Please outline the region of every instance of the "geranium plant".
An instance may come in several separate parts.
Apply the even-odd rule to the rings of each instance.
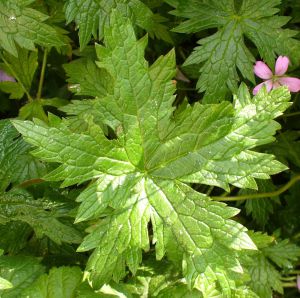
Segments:
[[[300,186],[299,113],[300,65],[299,14],[295,2],[271,0],[249,1],[114,0],[20,1],[0,1],[1,48],[0,57],[0,98],[1,102],[0,141],[0,297],[23,297],[87,298],[100,297],[263,297],[295,297],[299,288],[300,253],[299,192]],[[255,87],[255,75],[264,81]],[[199,46],[192,50],[200,37]]]

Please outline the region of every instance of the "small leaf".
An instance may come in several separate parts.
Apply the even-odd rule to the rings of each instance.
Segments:
[[[19,113],[19,118],[22,119],[26,120],[27,119],[31,120],[34,118],[40,119],[46,122],[48,121],[47,115],[46,114],[43,108],[43,104],[42,100],[34,100],[29,102],[20,108]]]

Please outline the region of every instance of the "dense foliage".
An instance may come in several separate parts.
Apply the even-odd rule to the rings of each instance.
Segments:
[[[281,0],[0,0],[0,297],[7,298],[163,297],[246,298],[296,297],[300,284],[300,142],[300,105],[299,100],[300,78],[300,6],[297,1]]]

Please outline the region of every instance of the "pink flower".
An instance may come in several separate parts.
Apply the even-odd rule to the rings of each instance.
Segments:
[[[253,91],[253,93],[255,96],[262,87],[264,84],[266,87],[268,92],[273,89],[277,88],[281,86],[287,86],[290,92],[296,92],[300,91],[300,79],[291,77],[284,76],[288,68],[289,62],[288,57],[284,56],[279,56],[276,61],[275,68],[275,76],[269,67],[265,63],[261,61],[257,61],[254,67],[254,74],[265,81],[256,86]]]
[[[16,80],[12,77],[7,74],[7,73],[0,69],[0,82],[10,81],[12,82],[16,82]]]

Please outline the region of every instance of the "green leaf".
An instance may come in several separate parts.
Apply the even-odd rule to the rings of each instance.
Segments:
[[[28,240],[32,234],[32,230],[29,225],[25,224],[24,222],[18,221],[12,222],[12,221],[5,224],[0,224],[0,233],[3,237],[0,237],[0,247],[7,253],[14,255],[20,252],[26,245]]]
[[[70,83],[69,88],[71,91],[78,95],[82,95],[94,97],[104,97],[108,92],[111,79],[109,75],[105,70],[98,68],[93,60],[88,58],[81,58],[64,65],[64,68],[69,78],[67,81]]]
[[[14,184],[24,182],[22,181],[41,177],[45,172],[45,166],[36,159],[30,155],[29,156],[30,147],[20,136],[16,129],[12,125],[9,120],[1,120],[0,123],[0,193],[6,190],[10,183]]]
[[[43,108],[43,104],[42,100],[36,100],[38,99],[31,101],[26,104],[20,108],[19,113],[19,118],[22,119],[26,120],[26,119],[30,120],[34,118],[40,119],[46,122],[47,122],[48,119],[46,114]]]
[[[142,265],[137,270],[134,276],[133,276],[125,283],[120,284],[120,290],[123,288],[124,293],[130,292],[134,296],[138,295],[140,297],[156,297],[166,288],[171,287],[179,283],[185,286],[186,289],[188,289],[187,285],[179,281],[180,277],[178,270],[169,262],[165,259],[158,261],[151,257],[143,261]],[[117,287],[114,285],[115,289]]]
[[[65,45],[63,36],[58,32],[56,28],[48,25],[44,22],[47,20],[48,16],[32,8],[28,7],[33,1],[19,1],[9,0],[0,2],[0,23],[1,31],[0,36],[1,46],[8,52],[15,56],[18,55],[16,44],[29,50],[34,50],[36,44],[46,47],[60,47]]]
[[[258,232],[248,231],[248,233],[251,238],[257,247],[258,249],[262,249],[269,246],[274,242],[275,238],[272,236],[267,235],[267,234],[262,232]]]
[[[20,47],[16,47],[17,51],[17,57],[11,54],[6,52],[3,55],[3,60],[5,63],[1,65],[1,68],[12,75],[17,81],[16,83],[12,83],[18,91],[18,93],[22,90],[22,94],[18,95],[17,99],[22,97],[25,93],[30,94],[31,85],[38,65],[37,59],[38,59],[38,51],[29,51]],[[12,93],[11,98],[14,98]],[[12,90],[13,93],[17,91]]]
[[[5,82],[0,82],[0,90],[6,93],[9,93],[10,95],[9,99],[20,99],[22,98],[24,94],[24,90],[22,88],[18,83],[9,81],[3,81]]]
[[[188,289],[186,285],[182,284],[178,284],[171,287],[169,287],[162,291],[157,297],[161,298],[165,297],[184,298],[198,298],[203,297],[199,291],[195,289],[191,290]]]
[[[124,16],[129,17],[140,27],[148,31],[152,35],[166,40],[166,41],[171,42],[170,36],[166,27],[162,24],[165,20],[165,18],[159,17],[153,14],[151,10],[140,0],[108,0],[104,1],[98,0],[68,0],[65,7],[66,18],[68,23],[75,20],[79,30],[80,49],[83,50],[93,36],[97,39],[102,39],[104,35],[104,27],[109,24],[112,12],[112,10],[117,8]]]
[[[245,207],[247,215],[251,215],[255,222],[260,226],[264,228],[268,221],[270,217],[270,215],[274,213],[274,206],[276,203],[279,204],[279,196],[273,197],[268,197],[257,199],[250,199],[245,201]],[[262,180],[258,182],[258,193],[271,192],[277,190],[271,180]],[[250,190],[241,190],[238,194],[251,194],[256,193],[256,191]]]
[[[48,201],[40,199],[41,200],[35,200],[28,194],[24,192],[14,190],[0,196],[0,201],[1,205],[0,210],[0,223],[6,223],[12,221],[23,221],[32,227],[39,238],[46,235],[53,241],[59,244],[62,242],[73,243],[81,243],[81,234],[76,229],[69,225],[65,224],[58,220],[59,215],[54,214],[56,210],[59,206],[58,203]]]
[[[212,103],[225,100],[229,91],[236,93],[237,88],[237,84],[240,78],[239,71],[242,77],[254,83],[253,67],[254,57],[244,42],[245,37],[251,40],[255,45],[262,59],[271,66],[274,66],[274,60],[277,55],[285,55],[294,58],[298,51],[300,42],[293,38],[298,32],[281,28],[288,22],[290,18],[276,15],[280,9],[275,7],[280,4],[281,0],[247,0],[239,1],[241,6],[237,9],[234,0],[203,0],[199,1],[191,0],[186,1],[169,1],[176,9],[172,14],[188,19],[175,28],[174,31],[182,33],[194,33],[202,31],[206,29],[217,28],[217,32],[200,40],[199,45],[184,63],[185,66],[197,64],[199,68],[200,75],[197,86],[200,92],[205,92],[203,101],[206,103]],[[298,63],[296,58],[294,63]]]
[[[11,298],[20,297],[24,290],[34,282],[44,271],[44,266],[42,266],[37,258],[22,256],[0,256],[0,276],[5,279],[9,281],[13,286],[12,288],[4,290],[0,290],[1,298]]]
[[[47,274],[42,275],[24,291],[20,297],[25,298],[29,297],[32,298],[44,298],[48,297],[63,298],[71,298],[75,297],[76,290],[77,286],[81,283],[82,277],[82,273],[79,267],[60,267],[58,268],[52,268],[47,276]]]
[[[176,72],[174,51],[162,56],[150,67],[144,57],[144,50],[148,39],[144,38],[137,41],[131,23],[118,10],[114,10],[110,19],[110,26],[105,28],[105,46],[97,46],[98,66],[105,69],[112,77],[113,90],[104,97],[95,99],[95,106],[107,111],[104,125],[98,125],[104,117],[98,119],[99,111],[77,111],[84,127],[74,129],[75,108],[71,119],[63,119],[50,115],[48,125],[39,120],[34,122],[15,120],[14,124],[28,142],[36,147],[32,154],[45,161],[61,164],[44,178],[52,181],[62,181],[62,187],[92,181],[77,199],[81,204],[76,217],[76,222],[94,220],[88,234],[78,250],[83,251],[94,249],[86,268],[86,276],[94,288],[98,288],[112,279],[118,281],[126,275],[125,264],[134,274],[142,258],[142,252],[150,249],[150,236],[154,245],[158,261],[176,249],[184,265],[186,275],[192,287],[208,271],[225,273],[230,283],[234,279],[239,280],[243,271],[238,256],[256,248],[243,226],[232,219],[239,211],[193,190],[188,184],[192,182],[220,186],[228,190],[230,184],[243,188],[256,188],[255,178],[266,179],[286,168],[271,156],[251,150],[257,146],[274,141],[273,136],[280,125],[272,119],[282,114],[289,106],[290,95],[286,88],[279,88],[268,93],[264,89],[252,99],[246,87],[242,85],[233,105],[228,102],[212,105],[196,104],[174,112],[173,106],[175,87],[171,80]],[[107,124],[114,132],[113,137],[107,137],[101,127]],[[220,279],[227,286],[228,282],[221,275]],[[150,233],[148,227],[150,220],[152,229]]]
[[[249,285],[252,289],[259,297],[264,298],[272,297],[273,290],[283,294],[283,285],[281,279],[281,274],[278,268],[285,269],[293,269],[293,266],[299,257],[300,253],[300,249],[297,245],[290,243],[287,239],[278,241],[277,242],[273,236],[269,236],[260,232],[252,233],[254,232],[248,232],[251,238],[257,246],[259,250],[256,252],[249,258],[247,267],[251,278]],[[274,266],[275,263],[278,267]]]
[[[278,135],[275,142],[271,144],[266,148],[267,152],[274,154],[277,158],[279,160],[285,164],[293,164],[297,166],[298,167],[300,167],[300,149],[299,143],[300,145],[299,139],[300,135],[299,131],[288,130]]]
[[[300,256],[300,247],[292,243],[290,243],[288,239],[285,239],[263,249],[263,253],[278,266],[284,269],[289,269],[293,268],[293,264],[297,261]]]
[[[283,286],[281,280],[281,276],[279,272],[275,268],[262,254],[258,254],[257,256],[252,257],[253,266],[249,267],[249,271],[251,278],[249,285],[257,295],[261,298],[268,298],[272,297],[273,290],[279,293],[283,294]]]

